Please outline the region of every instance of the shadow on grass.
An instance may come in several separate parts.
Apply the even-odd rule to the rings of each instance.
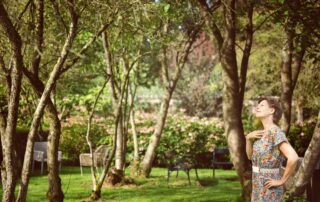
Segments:
[[[204,179],[199,179],[198,182],[199,186],[205,187],[208,186],[215,186],[219,184],[219,179],[215,178],[208,178]]]

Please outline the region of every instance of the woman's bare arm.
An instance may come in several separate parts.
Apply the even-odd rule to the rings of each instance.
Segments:
[[[283,175],[281,179],[281,180],[283,183],[284,184],[290,176],[291,176],[295,169],[296,165],[297,162],[299,157],[298,156],[296,152],[289,143],[285,142],[281,142],[279,146],[279,149],[283,155],[287,158],[287,162],[285,170]]]
[[[252,156],[252,151],[253,145],[251,140],[246,138],[246,153],[249,160],[251,160]]]
[[[294,149],[292,147],[288,142],[281,142],[278,147],[281,152],[287,159],[287,164],[283,175],[280,180],[273,179],[271,178],[267,178],[267,180],[265,184],[263,185],[267,188],[269,188],[275,186],[280,186],[284,184],[292,174],[294,171],[298,160],[298,156]]]

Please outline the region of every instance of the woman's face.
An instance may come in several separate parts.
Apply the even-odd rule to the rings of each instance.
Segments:
[[[268,101],[264,100],[260,102],[253,110],[254,115],[258,118],[264,118],[269,116],[273,116],[274,110],[274,108],[269,107]]]

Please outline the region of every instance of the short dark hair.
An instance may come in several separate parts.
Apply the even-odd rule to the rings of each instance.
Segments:
[[[275,110],[273,115],[273,119],[274,123],[278,124],[278,123],[280,120],[282,116],[282,111],[281,107],[279,103],[276,99],[272,98],[264,97],[259,99],[258,103],[263,102],[261,101],[266,100],[270,108],[273,108]]]

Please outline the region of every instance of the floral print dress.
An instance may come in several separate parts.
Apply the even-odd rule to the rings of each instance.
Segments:
[[[278,145],[282,142],[288,142],[288,141],[283,131],[278,127],[274,127],[268,131],[268,135],[263,136],[262,138],[255,141],[253,145],[252,161],[252,165],[261,168],[265,168],[269,169],[280,168],[285,158],[280,152]],[[281,179],[280,172],[253,172],[252,177],[252,202],[281,202],[284,190],[282,186],[272,187],[268,189],[268,188],[263,187],[268,178],[277,179],[277,180]]]

